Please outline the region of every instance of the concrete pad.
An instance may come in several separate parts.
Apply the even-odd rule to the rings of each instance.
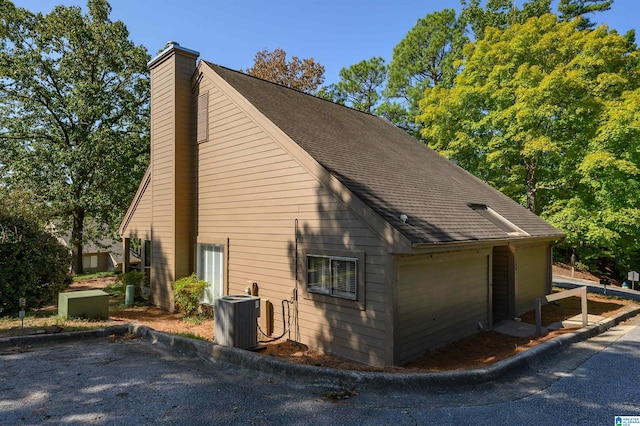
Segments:
[[[563,321],[562,322],[563,328],[583,328],[582,319],[582,315],[580,314]],[[592,325],[602,321],[604,317],[596,315],[588,314],[588,325]]]
[[[563,321],[554,323],[548,326],[548,330],[555,330],[563,328],[583,328],[582,319],[582,315],[580,314]],[[588,314],[588,325],[593,325],[602,321],[604,317],[596,315]]]
[[[532,336],[536,334],[536,325],[513,320],[506,320],[494,327],[494,331],[507,335],[511,336],[520,337],[528,337]],[[543,327],[542,332],[543,334],[547,332],[547,329]]]

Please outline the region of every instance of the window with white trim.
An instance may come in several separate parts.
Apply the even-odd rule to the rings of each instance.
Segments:
[[[346,299],[357,300],[358,276],[357,278],[358,259],[332,256],[311,255],[307,255],[307,291],[311,293],[318,293]]]
[[[199,302],[203,304],[213,305],[215,300],[223,295],[224,289],[224,245],[220,244],[197,244],[197,279],[207,281],[209,286],[205,288]]]

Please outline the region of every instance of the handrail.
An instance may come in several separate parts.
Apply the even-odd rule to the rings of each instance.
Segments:
[[[582,326],[585,327],[588,325],[587,291],[587,290],[586,286],[582,286],[577,288],[547,295],[536,298],[536,304],[535,308],[536,312],[536,334],[542,334],[541,319],[541,309],[542,305],[554,301],[570,297],[577,296],[581,296]]]

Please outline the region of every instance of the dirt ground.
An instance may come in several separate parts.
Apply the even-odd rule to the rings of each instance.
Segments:
[[[485,367],[508,357],[512,356],[560,334],[572,331],[571,329],[561,329],[544,335],[524,338],[508,336],[492,331],[487,331],[458,341],[428,353],[421,359],[401,367],[389,367],[379,368],[371,367],[334,356],[320,353],[295,342],[284,340],[263,344],[267,347],[259,352],[265,356],[275,356],[289,361],[333,368],[374,371],[400,372],[461,370]],[[182,314],[172,314],[152,306],[136,306],[126,309],[117,301],[113,301],[110,308],[110,320],[94,325],[99,326],[134,322],[143,324],[159,331],[204,339],[212,342],[214,326],[212,319],[200,319],[196,321],[183,318]],[[543,326],[580,314],[580,298],[572,297],[543,307],[542,318]],[[608,298],[589,294],[588,299],[588,313],[607,317],[613,315],[634,302]],[[73,283],[68,290],[74,291],[103,288],[113,281],[113,277]],[[535,324],[535,317],[533,311],[521,316],[522,321]],[[17,334],[15,326],[7,330],[0,329],[0,337]],[[43,326],[36,321],[29,327],[34,332],[42,332]],[[570,276],[570,269],[554,266],[554,273],[563,273]],[[575,278],[594,279],[594,277],[581,272],[581,276],[574,274]],[[63,323],[59,328],[63,329],[69,326]]]

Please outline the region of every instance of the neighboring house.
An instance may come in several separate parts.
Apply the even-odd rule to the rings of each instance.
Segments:
[[[94,272],[113,271],[119,268],[123,260],[123,255],[122,242],[116,241],[110,238],[103,238],[96,242],[91,242],[83,245],[83,254],[82,259],[84,272]],[[67,232],[58,237],[61,242],[71,250],[71,233]],[[129,264],[135,264],[136,260],[133,256]]]
[[[293,324],[288,336],[308,346],[372,365],[404,364],[429,350],[532,309],[535,298],[551,291],[551,248],[563,238],[563,234],[515,202],[403,132],[388,121],[204,61],[196,62],[198,53],[172,43],[149,63],[151,78],[151,164],[119,229],[124,239],[138,238],[147,248],[152,301],[165,309],[173,310],[171,282],[194,272],[211,284],[203,300],[208,304],[221,295],[243,293],[256,282],[261,299],[268,299],[276,306],[275,333],[285,326],[278,314],[282,300],[291,301]]]

